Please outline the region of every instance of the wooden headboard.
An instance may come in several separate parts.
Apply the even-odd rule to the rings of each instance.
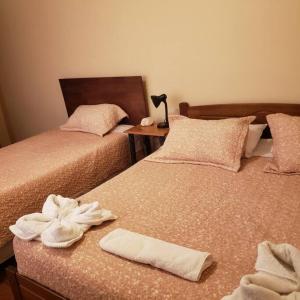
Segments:
[[[221,119],[233,117],[240,117],[252,115],[257,117],[254,123],[261,124],[267,124],[266,116],[269,114],[278,113],[283,113],[296,116],[300,116],[300,104],[272,104],[274,103],[266,104],[257,103],[245,104],[231,104],[213,105],[191,106],[190,107],[188,103],[184,102],[179,104],[180,114],[191,118],[211,120],[216,119]],[[270,137],[270,132],[268,127],[267,127],[262,137]]]
[[[92,105],[105,103],[116,104],[122,108],[129,116],[129,120],[125,120],[125,122],[133,125],[139,124],[142,118],[146,117],[149,115],[142,77],[140,76],[132,76],[128,77],[109,77],[87,78],[73,78],[59,79],[60,84],[64,99],[68,115],[69,117],[79,105]]]
[[[214,119],[221,119],[233,117],[240,117],[252,115],[257,117],[254,123],[261,124],[267,123],[266,118],[267,114],[279,113],[283,113],[296,116],[300,116],[300,104],[262,104],[258,103],[244,104],[230,104],[214,105],[192,106],[185,102],[179,104],[180,110],[180,114],[191,118],[211,120]]]

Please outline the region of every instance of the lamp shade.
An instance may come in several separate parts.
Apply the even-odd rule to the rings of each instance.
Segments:
[[[151,96],[151,98],[153,103],[156,108],[160,105],[161,102],[166,102],[167,96],[166,94],[163,94],[159,96],[153,96],[155,95]]]

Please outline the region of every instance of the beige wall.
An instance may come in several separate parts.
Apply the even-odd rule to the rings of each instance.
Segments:
[[[58,125],[67,118],[57,78],[65,77],[94,76],[143,75],[146,80],[149,94],[166,92],[172,110],[176,109],[180,100],[186,100],[193,104],[240,102],[285,102],[298,103],[300,98],[300,0],[294,0],[116,0],[1,0],[0,5],[1,50],[0,55],[0,80],[14,135],[17,140]],[[162,109],[155,110],[151,104],[151,112],[155,117],[162,116]]]
[[[10,136],[8,130],[7,123],[4,112],[3,105],[2,100],[3,102],[1,91],[0,89],[0,147],[6,146],[10,144],[11,143]]]

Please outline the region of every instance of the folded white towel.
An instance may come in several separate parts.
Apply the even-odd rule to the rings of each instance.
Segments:
[[[39,240],[45,245],[49,247],[62,248],[68,247],[83,237],[84,232],[94,225],[99,225],[105,221],[117,219],[109,210],[99,209],[99,204],[97,201],[79,206],[77,200],[61,197],[63,196],[49,195],[43,206],[42,213],[36,213],[24,216],[18,219],[15,225],[9,227],[14,234],[21,239],[29,241],[34,239]]]
[[[291,245],[287,244],[274,244],[266,241],[258,244],[258,254],[255,268],[258,273],[243,276],[240,282],[240,286],[231,295],[223,297],[223,300],[284,300],[300,300],[300,251]]]
[[[56,219],[45,231],[41,233],[41,240],[43,244],[49,247],[58,248],[65,248],[70,246],[77,241],[81,239],[85,231],[82,226],[76,223],[68,221],[64,219],[60,220]]]
[[[48,228],[51,224],[53,219],[47,216],[40,213],[32,213],[34,214],[29,214],[22,217],[18,219],[15,225],[11,225],[9,228],[12,232],[15,235],[24,240],[31,240],[39,238],[39,237],[44,230]]]
[[[99,203],[97,202],[93,202],[88,204],[84,204],[75,208],[69,212],[69,214],[60,219],[56,219],[41,235],[41,239],[44,244],[49,247],[62,248],[69,247],[75,242],[81,239],[83,235],[91,226],[95,225],[99,225],[108,220],[113,220],[118,218],[112,214],[111,211],[104,209],[98,209]]]
[[[203,271],[211,265],[212,261],[212,257],[209,253],[197,251],[192,249],[180,246],[157,239],[152,238],[147,236],[132,232],[120,228],[111,232],[102,238],[99,242],[100,247],[104,250],[128,259],[142,263],[149,264],[153,266],[167,271],[184,278],[193,281],[198,281],[200,278]]]
[[[64,216],[69,214],[71,210],[77,207],[78,207],[78,202],[76,199],[61,197],[63,196],[51,194],[47,198],[43,206],[42,210],[42,214],[50,217],[51,218],[63,218]]]
[[[92,225],[99,225],[105,221],[108,220],[115,219],[116,217],[112,215],[111,211],[103,209],[99,210],[98,208],[99,204],[98,202],[94,202],[87,204],[83,204],[79,206],[72,210],[72,212],[66,217],[69,221],[79,223],[77,224]]]

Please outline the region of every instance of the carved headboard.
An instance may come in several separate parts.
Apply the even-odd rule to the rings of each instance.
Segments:
[[[129,115],[129,119],[124,122],[134,125],[139,124],[142,118],[146,117],[149,115],[147,101],[145,96],[144,85],[141,76],[131,76],[129,77],[109,77],[87,78],[75,78],[59,79],[68,115],[71,115],[79,105],[92,105],[105,103],[116,104],[122,108]]]

